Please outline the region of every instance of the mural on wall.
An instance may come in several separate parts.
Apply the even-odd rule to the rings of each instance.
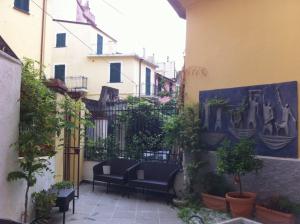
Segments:
[[[258,155],[278,157],[283,157],[298,158],[298,135],[297,124],[298,114],[297,81],[282,83],[224,89],[200,91],[200,103],[202,127],[203,129],[202,140],[210,149],[215,150],[225,138],[235,141],[244,138],[256,140],[256,151]]]

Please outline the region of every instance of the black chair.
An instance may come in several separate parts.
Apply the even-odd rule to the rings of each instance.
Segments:
[[[128,178],[128,185],[132,188],[139,188],[143,190],[143,193],[145,190],[152,191],[156,191],[166,193],[167,195],[176,196],[176,193],[174,187],[174,181],[176,176],[180,169],[179,165],[173,163],[151,162],[142,162],[129,171]],[[137,170],[144,170],[144,179],[137,179]],[[174,193],[169,193],[171,189]]]
[[[93,167],[93,192],[94,190],[95,181],[99,181],[104,182],[107,184],[107,192],[108,192],[110,184],[122,185],[124,186],[125,185],[127,181],[128,173],[131,169],[133,169],[139,164],[136,160],[120,159],[114,159],[110,160],[104,161],[98,164]],[[109,165],[110,167],[110,174],[103,174],[103,166],[105,165]]]

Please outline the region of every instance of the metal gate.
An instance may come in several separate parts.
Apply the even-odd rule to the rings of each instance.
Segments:
[[[181,162],[181,153],[173,150],[164,144],[164,135],[162,127],[165,119],[177,113],[176,106],[172,105],[164,105],[156,104],[150,101],[143,100],[134,102],[120,101],[103,104],[90,102],[86,102],[86,106],[91,113],[94,127],[86,129],[85,152],[85,160],[100,161],[113,158],[126,158],[140,160],[153,160],[165,162]]]

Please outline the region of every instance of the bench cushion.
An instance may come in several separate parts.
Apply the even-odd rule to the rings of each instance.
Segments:
[[[131,180],[128,182],[129,186],[133,187],[149,189],[154,190],[164,191],[168,191],[168,182],[155,180],[147,179],[142,180],[140,179],[134,179],[136,180]]]
[[[95,180],[100,181],[114,183],[119,184],[123,184],[125,181],[125,177],[120,175],[109,175],[102,174],[98,175],[95,175],[94,178]]]

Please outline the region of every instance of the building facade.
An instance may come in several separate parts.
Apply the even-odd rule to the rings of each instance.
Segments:
[[[52,7],[52,0],[37,0],[33,1],[25,0],[2,0],[0,3],[0,12],[1,16],[0,25],[0,34],[10,47],[12,48],[19,59],[28,58],[38,61],[45,66],[45,72],[49,74],[50,72],[52,56],[51,57],[52,49],[52,43],[53,39],[52,30],[52,19],[42,11],[48,12]]]
[[[155,64],[149,60],[140,57],[134,54],[121,54],[116,51],[117,45],[117,41],[107,33],[97,27],[94,16],[89,7],[88,1],[70,0],[63,2],[64,7],[61,6],[61,1],[54,1],[53,7],[55,18],[54,31],[53,35],[55,40],[54,42],[52,60],[53,64],[52,68],[52,72],[49,78],[54,78],[63,80],[69,89],[82,90],[86,91],[86,97],[92,99],[98,100],[100,96],[102,86],[106,86],[119,89],[119,94],[121,98],[125,98],[130,95],[133,96],[150,96],[154,95]],[[63,7],[71,8],[67,13],[62,12]]]
[[[284,121],[286,130],[298,129],[299,125],[299,99],[298,93],[300,77],[299,72],[300,46],[299,42],[300,34],[298,27],[300,20],[300,2],[293,0],[282,1],[278,0],[256,0],[248,1],[230,0],[226,1],[196,0],[168,0],[181,18],[187,19],[185,67],[183,77],[185,89],[184,94],[185,104],[200,103],[200,109],[209,115],[207,101],[201,99],[210,94],[231,92],[230,100],[236,99],[241,89],[249,101],[248,126],[250,131],[256,128],[256,119],[266,119],[266,115],[262,111],[268,107],[272,118],[282,122],[268,123],[269,134],[252,132],[256,137],[251,139],[260,139],[258,144],[264,145],[260,148],[273,156],[261,157],[264,161],[264,168],[258,175],[246,175],[244,182],[246,190],[259,192],[258,196],[269,194],[281,194],[288,197],[294,201],[300,201],[300,197],[296,196],[299,185],[298,173],[300,169],[299,154],[299,132],[292,136],[285,148],[282,144],[280,149],[274,150],[274,141],[281,142],[289,137],[287,133],[274,133],[275,128],[279,132]],[[233,128],[241,130],[241,123],[234,123],[240,117],[232,117]],[[293,147],[294,153],[292,158],[284,158],[289,147]],[[216,162],[214,154],[211,154],[212,169],[215,169]],[[219,115],[218,125],[214,129],[220,128],[222,120]],[[205,115],[203,119],[209,126],[209,120]],[[234,136],[236,132],[229,136],[233,139],[240,136]],[[285,113],[289,118],[280,118]],[[273,102],[264,103],[265,98]],[[256,110],[260,112],[257,114],[251,113]],[[290,89],[284,86],[294,86]],[[267,135],[269,142],[265,139]]]

